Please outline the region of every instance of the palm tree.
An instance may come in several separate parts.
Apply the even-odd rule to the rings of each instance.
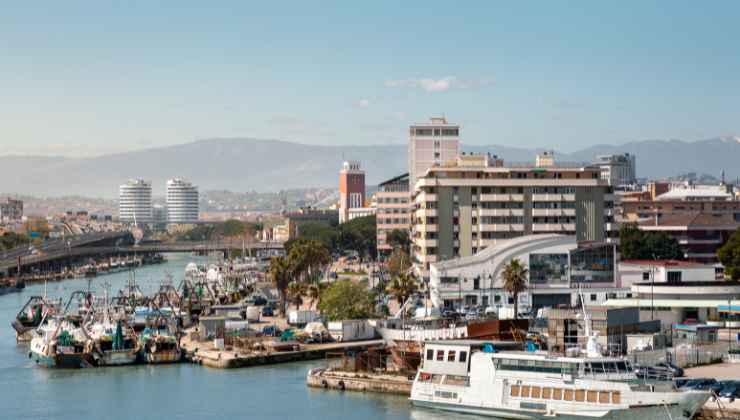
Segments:
[[[386,290],[388,294],[395,297],[399,305],[403,305],[407,299],[418,291],[418,286],[415,277],[408,273],[403,273],[392,279]]]
[[[292,275],[291,263],[284,257],[273,257],[270,262],[268,272],[272,279],[272,283],[278,291],[280,300],[280,304],[279,311],[281,316],[285,316],[285,305],[287,296],[286,292],[291,281]]]
[[[303,303],[303,297],[306,292],[306,284],[299,282],[291,282],[287,289],[287,295],[288,299],[291,304],[295,305],[297,311],[298,310]]]
[[[316,282],[308,285],[307,290],[307,295],[309,298],[309,305],[314,308],[314,302],[317,308],[321,300],[321,293],[324,289],[320,283]]]
[[[514,319],[518,319],[518,297],[520,293],[527,289],[528,269],[522,264],[520,260],[515,258],[505,265],[502,275],[504,280],[503,289],[513,296],[514,304]]]

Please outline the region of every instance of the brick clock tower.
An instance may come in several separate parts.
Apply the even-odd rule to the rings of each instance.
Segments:
[[[360,208],[365,207],[365,173],[361,168],[359,161],[345,161],[340,171],[339,182],[340,203],[339,214],[339,222],[342,223],[349,221],[349,209]]]

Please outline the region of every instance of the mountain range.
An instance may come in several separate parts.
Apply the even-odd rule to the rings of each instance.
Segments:
[[[18,193],[42,196],[80,195],[90,197],[116,198],[119,184],[134,176],[152,181],[155,196],[164,194],[166,178],[183,177],[198,185],[201,190],[261,191],[277,191],[290,188],[332,187],[337,185],[339,168],[344,159],[360,160],[367,175],[367,184],[372,185],[405,172],[407,167],[407,149],[406,145],[326,146],[247,138],[201,140],[190,143],[87,158],[20,156],[0,156],[0,193]],[[555,151],[556,162],[592,162],[597,155],[626,152],[637,155],[637,176],[654,179],[694,172],[719,177],[722,170],[730,181],[740,176],[740,137],[718,137],[713,139],[694,141],[666,140],[635,141],[621,145],[596,145],[570,153]],[[503,158],[507,162],[533,162],[535,154],[543,150],[494,145],[487,146],[463,145],[463,151],[480,153],[489,152]]]

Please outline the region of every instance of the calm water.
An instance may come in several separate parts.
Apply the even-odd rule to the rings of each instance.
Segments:
[[[10,322],[31,294],[43,294],[43,284],[26,287],[23,293],[0,296],[0,411],[0,419],[243,419],[340,419],[367,420],[380,418],[429,420],[459,418],[453,414],[413,409],[405,398],[383,395],[317,390],[306,388],[305,376],[308,369],[316,364],[299,363],[234,370],[215,370],[189,364],[68,370],[48,370],[33,365],[28,358],[27,345],[16,345]],[[172,274],[177,286],[186,264],[194,258],[186,255],[170,255],[166,264],[137,269],[137,281],[145,293],[155,291],[167,273]],[[67,297],[71,291],[87,288],[87,279],[77,279],[48,285],[48,295]],[[92,288],[101,292],[107,281],[115,292],[126,283],[129,273],[124,272],[99,277],[93,280]],[[466,419],[478,419],[470,416],[460,416]]]

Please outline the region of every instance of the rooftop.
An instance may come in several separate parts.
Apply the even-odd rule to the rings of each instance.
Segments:
[[[684,200],[692,198],[705,199],[713,198],[716,199],[731,200],[733,196],[726,188],[724,185],[702,185],[700,186],[695,186],[674,188],[667,192],[658,196],[656,199],[660,201],[665,200]]]
[[[642,221],[638,224],[643,228],[658,227],[674,227],[707,226],[728,226],[732,229],[740,227],[740,222],[736,221],[731,213],[717,213],[719,214],[695,212],[691,213],[670,214],[659,217],[656,224],[655,218],[650,218]]]
[[[703,268],[712,267],[712,265],[709,265],[693,262],[677,260],[622,260],[620,264],[634,265],[649,266],[668,267],[683,268]]]

